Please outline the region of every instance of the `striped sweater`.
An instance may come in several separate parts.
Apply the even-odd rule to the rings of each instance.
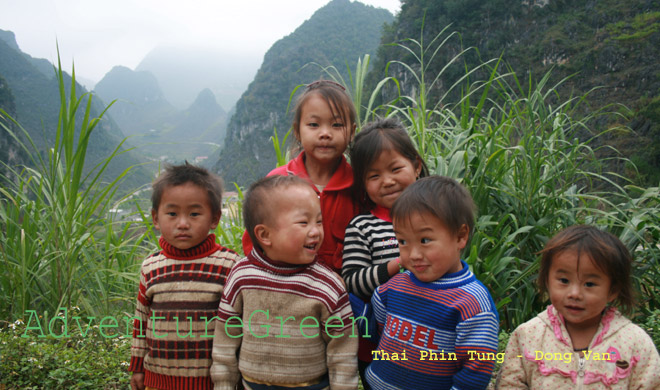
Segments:
[[[433,282],[425,283],[420,281],[409,271],[397,275],[376,290],[372,298],[373,314],[377,323],[380,336],[378,349],[374,353],[374,359],[366,374],[367,382],[375,389],[486,389],[493,371],[498,345],[498,314],[489,292],[475,277],[463,261],[463,270],[447,275]]]
[[[327,266],[317,262],[307,265],[291,265],[270,260],[254,248],[249,256],[238,262],[231,272],[220,304],[213,346],[211,375],[216,389],[233,389],[242,375],[244,385],[250,390],[250,384],[283,385],[294,388],[326,383],[334,390],[357,389],[357,330],[352,330],[352,312],[342,280]]]
[[[212,319],[216,313],[226,279],[233,265],[240,257],[234,252],[215,243],[215,235],[211,234],[198,246],[183,251],[169,245],[161,236],[160,243],[162,250],[144,260],[141,269],[129,371],[145,373],[144,386],[162,389],[213,389],[209,371],[211,364],[211,350],[215,325]]]
[[[348,292],[366,300],[370,299],[376,287],[388,281],[390,277],[387,268],[388,262],[399,257],[399,251],[398,242],[395,236],[388,209],[376,206],[370,214],[361,214],[352,219],[347,227],[344,242],[342,276],[346,283]]]

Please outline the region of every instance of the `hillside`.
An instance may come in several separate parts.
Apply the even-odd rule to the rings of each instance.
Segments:
[[[381,43],[405,42],[406,37],[420,40],[423,25],[423,39],[427,43],[449,24],[448,32],[460,32],[460,38],[450,39],[439,53],[437,60],[428,66],[427,80],[431,80],[447,64],[447,60],[465,48],[475,47],[455,65],[445,70],[440,87],[430,92],[436,99],[444,93],[447,86],[464,74],[466,65],[470,70],[482,62],[502,55],[505,62],[517,75],[524,89],[530,74],[537,81],[548,71],[552,71],[550,86],[571,75],[559,90],[564,98],[581,95],[595,88],[588,101],[591,111],[609,104],[621,103],[634,111],[621,123],[630,126],[634,133],[613,133],[608,141],[637,163],[642,175],[639,180],[655,186],[660,180],[660,75],[657,64],[660,52],[660,0],[633,0],[569,1],[547,0],[519,1],[490,0],[486,2],[471,0],[409,0],[404,2],[395,22],[387,28]],[[369,78],[372,86],[385,76],[385,68],[388,61],[397,60],[410,64],[416,63],[410,54],[394,46],[382,45]],[[414,85],[405,82],[401,67],[391,66],[388,75],[398,77],[402,82],[404,92],[409,94]],[[603,131],[614,123],[603,118],[598,126]],[[457,102],[460,91],[455,91],[445,103]]]
[[[15,110],[14,118],[26,129],[40,150],[53,147],[60,105],[58,85],[52,65],[50,67],[51,76],[46,76],[44,59],[35,59],[20,51],[14,37],[13,33],[0,30],[0,76],[4,78],[12,97]],[[92,167],[111,154],[125,136],[110,118],[104,118],[93,132],[88,151],[88,168]],[[113,179],[128,167],[143,162],[135,153],[129,151],[111,163],[106,172],[106,179]],[[137,187],[150,179],[145,168],[139,167],[123,182],[126,188]],[[97,100],[93,105],[92,115],[99,115],[103,108]],[[65,85],[71,85],[71,77],[65,74]],[[86,92],[82,86],[76,85],[76,91],[80,93]]]
[[[0,129],[0,161],[10,167],[25,164],[27,159],[23,151],[19,146],[18,142],[5,131]],[[15,104],[13,95],[6,80],[0,75],[0,107],[11,116],[15,116]],[[12,123],[3,119],[0,113],[0,123],[16,133],[16,126]],[[10,173],[10,170],[2,164],[0,164],[0,174],[7,177]]]
[[[116,101],[108,112],[127,136],[140,135],[150,130],[174,115],[175,109],[165,98],[156,79],[151,73],[146,71],[136,72],[122,66],[115,66],[95,86],[94,93],[106,102]]]
[[[226,126],[227,114],[218,104],[214,95],[208,88],[201,91],[191,105],[186,110],[180,110],[169,103],[164,94],[156,77],[150,71],[136,71],[120,66],[115,66],[95,87],[94,93],[106,102],[115,101],[114,105],[107,112],[116,121],[127,136],[131,136],[131,141],[138,149],[143,156],[152,160],[164,160],[175,163],[185,160],[194,161],[207,157],[217,150],[223,140]]]
[[[334,65],[337,69],[345,71],[347,63],[353,68],[358,59],[367,53],[375,53],[380,39],[382,24],[392,21],[392,15],[387,11],[347,0],[334,0],[319,10],[291,34],[275,43],[267,52],[254,80],[237,103],[235,113],[228,124],[226,140],[214,168],[228,183],[235,182],[241,185],[246,185],[263,176],[275,166],[275,155],[270,138],[275,127],[282,138],[291,125],[291,121],[286,112],[290,95],[296,86],[314,81],[324,75],[319,67],[309,66],[303,69],[304,65],[314,62],[323,66]]]

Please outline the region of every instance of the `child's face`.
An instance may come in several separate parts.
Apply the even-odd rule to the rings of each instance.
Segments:
[[[346,149],[349,141],[352,125],[343,119],[335,117],[331,108],[319,93],[313,93],[306,100],[301,108],[301,114],[298,134],[296,134],[306,154],[307,161],[316,164],[330,164],[336,162],[342,155]]]
[[[367,194],[372,201],[376,204],[387,208],[391,208],[395,200],[400,196],[404,189],[415,181],[421,170],[421,164],[418,163],[416,167],[411,161],[393,149],[384,149],[366,172],[365,181],[365,187]]]
[[[323,230],[320,203],[317,195],[309,185],[296,185],[285,189],[278,190],[273,196],[275,197],[268,221],[255,227],[255,234],[266,254],[270,259],[291,264],[308,264],[313,262],[323,240]]]
[[[393,222],[395,235],[398,240],[402,265],[409,270],[422,282],[433,282],[446,274],[460,271],[462,267],[460,260],[460,252],[466,245],[469,234],[467,226],[463,225],[457,234],[452,233],[440,219],[430,214],[413,213],[409,218],[395,219]]]
[[[158,210],[152,210],[152,215],[154,226],[161,231],[162,237],[170,244],[179,249],[185,250],[194,247],[206,239],[211,229],[215,229],[219,223],[220,215],[213,215],[206,190],[190,182],[189,182],[182,185],[168,187],[163,192]]]
[[[596,267],[591,257],[586,254],[581,254],[578,267],[578,258],[576,250],[566,250],[554,256],[549,271],[547,284],[551,301],[556,310],[564,317],[567,327],[583,328],[590,327],[597,327],[600,322],[601,315],[607,304],[613,301],[618,295],[610,292],[611,280],[605,273]]]

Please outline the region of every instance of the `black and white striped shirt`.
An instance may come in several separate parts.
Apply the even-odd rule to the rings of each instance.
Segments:
[[[347,227],[344,240],[342,274],[346,284],[347,290],[363,299],[369,299],[377,287],[390,279],[387,269],[388,262],[399,257],[399,246],[393,230],[393,226],[391,222],[380,218],[371,213],[355,216]]]

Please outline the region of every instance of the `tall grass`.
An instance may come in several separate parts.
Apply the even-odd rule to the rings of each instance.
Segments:
[[[110,183],[101,182],[101,176],[110,162],[121,155],[121,144],[105,159],[86,171],[86,153],[91,135],[104,114],[105,110],[97,117],[91,118],[92,96],[88,94],[77,96],[74,69],[68,95],[60,62],[55,76],[58,81],[61,101],[57,129],[43,129],[56,135],[53,147],[45,153],[40,152],[32,141],[28,132],[15,122],[19,134],[14,133],[3,120],[0,126],[18,141],[32,161],[22,167],[7,167],[9,174],[1,177],[2,191],[0,198],[0,260],[3,270],[0,274],[0,313],[3,317],[23,318],[28,310],[55,314],[60,307],[81,306],[85,312],[92,314],[116,312],[127,299],[133,299],[137,278],[136,257],[140,257],[144,237],[133,223],[119,224],[106,217],[117,195],[118,184],[131,168],[126,170]],[[1,111],[2,119],[12,121],[5,111]]]
[[[392,74],[382,80],[396,84],[398,91],[409,90],[413,95],[401,95],[390,103],[369,110],[364,117],[395,116],[404,121],[413,140],[433,173],[452,177],[460,181],[471,191],[479,212],[475,231],[465,256],[477,277],[490,288],[501,315],[503,329],[511,330],[540,311],[549,301],[537,291],[538,252],[549,238],[563,228],[578,223],[593,224],[617,234],[635,255],[635,279],[640,290],[639,314],[649,313],[660,305],[660,247],[660,194],[657,188],[640,188],[613,172],[607,172],[603,157],[626,160],[600,140],[604,134],[618,129],[598,129],[597,118],[616,114],[613,106],[594,112],[581,107],[588,103],[589,95],[564,98],[558,93],[562,82],[550,86],[551,72],[537,81],[530,78],[525,87],[512,70],[501,72],[501,59],[488,61],[474,69],[466,69],[464,75],[443,89],[440,82],[443,72],[452,64],[460,62],[467,49],[448,59],[439,74],[428,74],[429,61],[440,61],[443,46],[456,36],[445,29],[427,44],[422,40],[409,39],[397,45],[417,60],[413,65],[393,60],[388,66]],[[453,89],[463,91],[458,103],[445,101]],[[442,90],[439,100],[431,99],[429,90]],[[485,74],[485,79],[477,80],[477,74]]]

